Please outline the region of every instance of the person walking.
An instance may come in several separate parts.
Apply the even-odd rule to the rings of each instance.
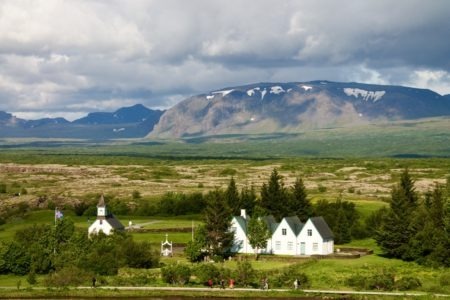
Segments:
[[[294,289],[297,290],[298,288],[298,282],[299,284],[298,279],[295,279],[294,282]]]
[[[96,286],[96,278],[95,277],[96,276],[92,277],[92,287],[95,288]]]
[[[213,287],[213,283],[212,279],[209,279],[208,281],[208,285],[211,289]]]

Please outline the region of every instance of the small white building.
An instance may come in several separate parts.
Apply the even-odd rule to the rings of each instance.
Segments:
[[[272,215],[263,218],[272,236],[268,239],[266,249],[259,250],[259,253],[286,255],[302,255],[306,256],[315,255],[328,255],[334,253],[334,238],[332,233],[325,220],[321,217],[316,217],[310,218],[304,225],[297,216],[283,218],[280,223],[276,223]],[[250,244],[247,235],[248,216],[246,214],[245,210],[241,210],[241,215],[232,217],[231,229],[234,233],[235,239],[230,252],[254,254],[254,250]]]
[[[98,234],[96,233],[102,232],[107,235],[111,234],[115,231],[124,230],[124,227],[119,220],[114,217],[107,209],[103,195],[101,195],[99,202],[97,205],[97,219],[89,226],[88,231],[88,235],[94,234]]]

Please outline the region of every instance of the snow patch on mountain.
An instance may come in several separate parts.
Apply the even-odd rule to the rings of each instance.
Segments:
[[[272,86],[270,92],[270,93],[275,94],[285,93],[285,90],[280,86]]]
[[[361,89],[355,88],[344,88],[344,93],[348,96],[355,96],[353,97],[358,98],[361,96],[364,101],[368,101],[371,100],[375,102],[379,100],[384,96],[386,92],[384,91],[369,91]]]
[[[113,131],[114,132],[120,132],[125,130],[125,128],[117,128],[119,129],[114,128]]]
[[[256,88],[248,90],[246,91],[248,92],[246,92],[248,96],[252,97],[256,92],[256,91],[260,91],[260,89],[261,88],[257,87]]]
[[[261,93],[261,100],[263,100],[265,95],[266,95],[267,92],[265,88]]]
[[[312,86],[302,85],[301,87],[306,91],[313,89],[312,88]]]
[[[210,100],[214,98],[214,95],[207,95],[206,98],[208,100]]]
[[[212,94],[222,94],[222,97],[224,97],[234,91],[234,89],[230,89],[232,90],[225,90],[212,92]]]

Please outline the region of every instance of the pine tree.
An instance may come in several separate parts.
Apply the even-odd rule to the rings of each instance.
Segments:
[[[248,215],[252,216],[255,209],[257,201],[257,196],[255,190],[253,186],[249,187],[251,188],[245,187],[242,188],[240,194],[240,207],[241,209],[245,209]]]
[[[413,225],[412,219],[418,204],[418,198],[414,188],[414,183],[409,174],[408,169],[404,169],[406,170],[401,174],[400,183],[392,189],[390,208],[388,213],[382,223],[380,230],[377,231],[375,238],[378,244],[388,256],[408,259],[409,254],[408,247],[409,240],[416,234],[416,229]]]
[[[308,218],[313,215],[313,211],[311,203],[307,197],[307,193],[302,178],[297,178],[291,191],[287,208],[287,211],[299,217],[302,222],[306,222]]]
[[[240,203],[240,199],[236,183],[233,177],[230,180],[229,184],[225,192],[225,196],[226,202],[230,210],[232,215],[239,215],[241,207]]]
[[[274,169],[271,174],[268,184],[264,183],[261,190],[261,207],[266,210],[267,214],[271,214],[278,220],[285,216],[286,211],[287,213],[286,207],[288,195],[284,186],[282,182],[282,177],[278,173],[276,169]]]
[[[212,254],[224,257],[229,250],[232,244],[234,236],[234,233],[229,230],[231,225],[231,213],[226,204],[224,198],[224,193],[219,190],[210,191],[206,196],[206,205],[204,213],[205,222],[205,226],[207,233],[207,247],[211,250]]]

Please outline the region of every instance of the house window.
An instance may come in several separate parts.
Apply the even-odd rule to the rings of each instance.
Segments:
[[[276,241],[275,244],[275,248],[276,250],[280,250],[281,248],[281,241]]]
[[[293,250],[293,242],[288,242],[287,245],[287,250]]]
[[[307,235],[310,236],[312,236],[312,229],[308,229],[307,231]]]
[[[313,243],[313,252],[317,252],[318,250],[318,243]]]
[[[282,230],[282,235],[286,235],[287,233],[287,231],[284,227]]]

